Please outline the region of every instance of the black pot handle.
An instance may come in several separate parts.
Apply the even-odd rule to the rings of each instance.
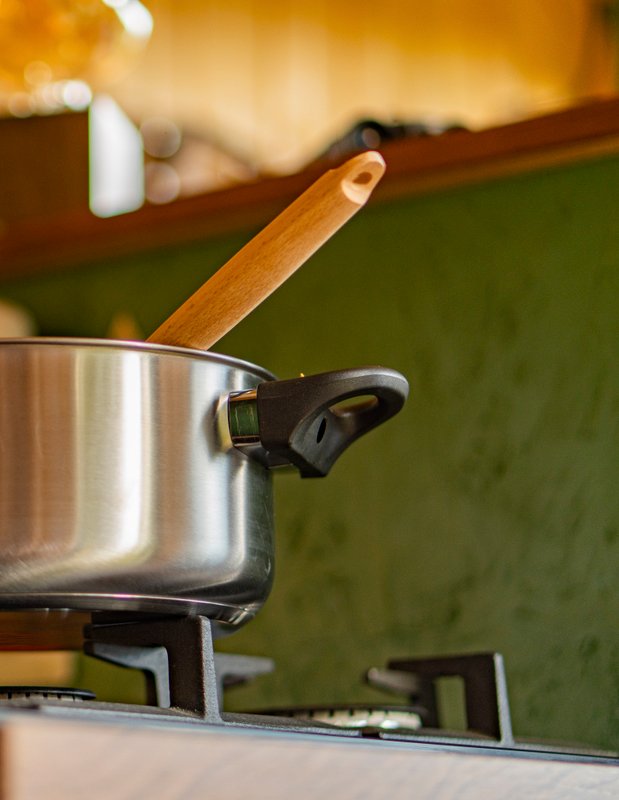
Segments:
[[[358,438],[393,416],[401,409],[408,395],[408,382],[399,372],[382,367],[364,367],[325,373],[281,381],[269,381],[259,384],[255,392],[230,398],[230,421],[233,440],[237,446],[252,443],[252,436],[243,437],[238,421],[248,416],[248,402],[255,401],[255,410],[249,414],[258,425],[253,444],[259,444],[269,466],[292,464],[298,468],[302,477],[318,477],[325,476],[343,451]],[[355,403],[343,402],[356,399],[360,402]]]

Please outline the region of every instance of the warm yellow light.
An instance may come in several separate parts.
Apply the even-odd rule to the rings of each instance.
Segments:
[[[602,0],[395,0],[367,3],[351,0],[149,0],[156,24],[151,43],[140,65],[110,92],[131,117],[142,120],[157,114],[171,118],[185,130],[203,132],[207,141],[223,143],[225,149],[260,171],[289,171],[301,168],[362,119],[414,122],[440,127],[456,123],[476,129],[544,113],[585,100],[616,93],[616,37],[602,11]]]
[[[52,95],[43,91],[45,87],[62,82],[71,95],[77,80],[96,89],[108,86],[126,74],[136,55],[148,40],[152,29],[152,16],[139,0],[124,0],[120,2],[101,0],[0,0],[0,92],[8,97],[17,95],[20,99],[17,106],[28,108],[23,96],[34,98],[34,106],[52,106]]]

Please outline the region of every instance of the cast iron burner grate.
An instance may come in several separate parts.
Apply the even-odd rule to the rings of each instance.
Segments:
[[[103,615],[94,615],[94,623],[85,627],[85,653],[118,665],[141,670],[146,676],[147,704],[161,708],[176,708],[208,720],[219,721],[224,689],[237,683],[242,683],[274,669],[271,659],[214,653],[210,622],[205,617],[191,617],[118,621],[115,615],[110,623]],[[411,713],[426,727],[440,728],[436,688],[436,682],[442,677],[457,676],[464,681],[466,712],[469,730],[510,745],[513,741],[503,660],[498,653],[390,661],[385,669],[373,669],[367,672],[367,680],[374,686],[405,696]],[[294,708],[263,712],[270,715],[300,716]]]
[[[360,705],[348,706],[336,705],[275,709],[266,712],[296,719],[319,720],[343,727],[360,728],[362,735],[383,738],[391,737],[445,738],[469,741],[479,739],[492,741],[503,747],[515,747],[511,724],[503,659],[498,653],[487,653],[425,659],[395,660],[388,662],[386,668],[371,668],[364,678],[372,686],[403,697],[406,701],[405,706],[379,705]],[[466,730],[453,732],[445,729],[440,718],[437,686],[442,678],[459,678],[463,682]]]
[[[204,616],[123,622],[101,615],[93,615],[93,624],[86,627],[85,652],[116,664],[141,669],[146,676],[148,703],[161,709],[170,708],[214,724],[235,724],[380,739],[384,741],[409,741],[463,748],[480,747],[489,751],[529,754],[565,755],[569,752],[582,755],[582,750],[516,741],[513,737],[503,658],[497,653],[470,654],[435,658],[402,659],[389,661],[385,668],[375,668],[368,671],[365,679],[373,686],[404,696],[408,706],[398,708],[397,713],[410,715],[408,724],[384,724],[389,717],[389,706],[368,709],[367,724],[341,726],[342,716],[354,717],[356,709],[328,707],[326,715],[315,709],[299,713],[298,709],[269,709],[247,714],[230,714],[222,711],[224,689],[273,670],[271,659],[215,653],[210,623]],[[458,677],[463,681],[466,730],[454,733],[442,728],[437,697],[437,683],[445,677]],[[611,755],[590,752],[592,757]]]
[[[211,722],[220,722],[224,689],[273,670],[273,661],[266,658],[214,653],[211,625],[207,617],[188,617],[105,623],[95,622],[85,628],[84,652],[107,662],[143,671],[146,681],[147,704],[164,709],[174,708]]]
[[[274,668],[270,659],[214,653],[210,623],[203,617],[185,617],[104,624],[99,622],[85,627],[85,652],[108,662],[141,670],[146,678],[148,705],[163,708],[176,708],[210,722],[223,722],[221,710],[224,690],[233,684],[245,682]],[[409,707],[329,706],[307,709],[267,709],[259,715],[348,729],[370,737],[396,729],[415,731],[420,728],[441,730],[435,684],[439,679],[450,676],[462,678],[464,685],[467,729],[460,737],[482,736],[506,746],[514,745],[511,725],[503,660],[499,654],[491,653],[427,659],[389,661],[386,669],[371,669],[366,678],[373,685],[405,696]],[[367,724],[355,724],[355,711],[367,710]],[[400,714],[400,725],[383,724],[391,714],[394,721],[396,712]],[[382,714],[380,723],[375,725],[370,717]]]

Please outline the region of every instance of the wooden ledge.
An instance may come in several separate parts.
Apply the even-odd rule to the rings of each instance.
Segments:
[[[257,182],[180,200],[161,206],[146,206],[135,212],[106,219],[95,218],[87,210],[15,223],[0,230],[0,279],[10,279],[43,271],[91,263],[157,248],[200,241],[234,232],[258,229],[269,221],[332,165],[317,163],[294,175],[264,179]],[[619,98],[594,102],[559,112],[477,132],[454,131],[435,136],[399,140],[385,144],[381,149],[388,166],[387,174],[377,189],[371,203],[407,196],[612,154],[619,152]]]

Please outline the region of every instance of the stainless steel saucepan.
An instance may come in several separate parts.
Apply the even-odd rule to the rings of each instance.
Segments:
[[[253,616],[267,597],[273,577],[273,516],[271,466],[290,463],[306,477],[325,475],[339,454],[354,440],[397,412],[407,396],[407,382],[397,371],[372,367],[279,381],[259,367],[220,355],[157,345],[96,340],[34,339],[0,341],[0,607],[115,609],[169,613],[200,613],[235,625]],[[342,401],[359,399],[343,409]]]
[[[401,374],[378,366],[279,381],[261,367],[191,346],[207,347],[287,277],[315,248],[314,229],[322,242],[362,205],[385,167],[378,155],[366,154],[325,175],[259,236],[225,266],[145,343],[104,340],[37,338],[0,341],[0,609],[58,609],[204,615],[234,627],[251,618],[264,603],[272,583],[274,557],[271,467],[292,463],[304,477],[324,476],[349,443],[395,414],[405,401],[409,387]],[[298,234],[290,240],[289,227]]]

